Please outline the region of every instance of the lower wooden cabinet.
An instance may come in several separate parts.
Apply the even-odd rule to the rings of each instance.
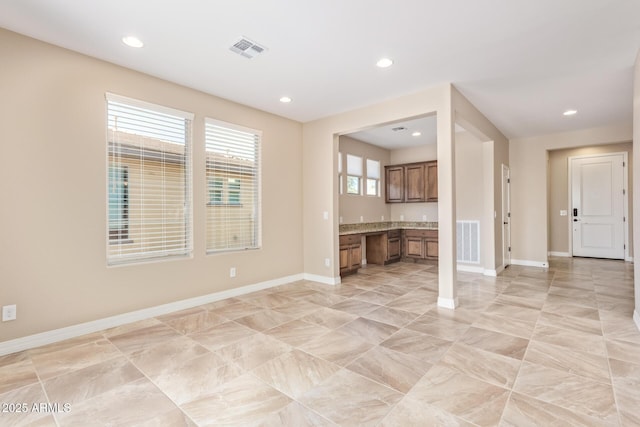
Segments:
[[[400,230],[392,230],[387,232],[387,261],[390,262],[397,261],[401,259],[401,234]]]
[[[339,237],[339,249],[340,275],[343,276],[354,273],[362,266],[363,253],[362,246],[362,239],[366,238],[366,258],[368,264],[385,265],[402,259],[407,260],[438,260],[438,230],[400,230],[393,230],[359,234],[343,235]]]
[[[438,230],[405,230],[403,234],[403,257],[416,260],[438,260]]]
[[[362,252],[361,235],[352,235],[340,236],[340,243],[339,247],[340,255],[340,274],[343,275],[354,273],[361,267],[362,261]]]

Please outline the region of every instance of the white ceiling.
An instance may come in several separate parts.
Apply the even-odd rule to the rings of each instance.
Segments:
[[[636,0],[277,0],[106,0],[1,0],[0,5],[0,26],[23,34],[289,118],[305,122],[410,93],[444,82],[451,82],[509,138],[530,136],[630,121],[632,114],[632,69],[640,43],[640,1]],[[241,35],[268,47],[268,51],[255,59],[245,59],[227,49]],[[142,38],[146,47],[136,50],[122,44],[121,38],[129,33]],[[375,62],[384,55],[394,59],[395,65],[386,69],[375,68]],[[571,107],[579,111],[575,117],[564,117],[561,113]],[[294,99],[289,105],[278,101],[284,94]]]

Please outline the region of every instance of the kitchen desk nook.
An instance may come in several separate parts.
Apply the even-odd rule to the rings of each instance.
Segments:
[[[385,265],[396,261],[415,262],[438,262],[438,237],[437,222],[384,222],[345,224],[340,225],[339,231],[340,247],[340,276],[356,273],[362,266],[364,258],[368,264]]]

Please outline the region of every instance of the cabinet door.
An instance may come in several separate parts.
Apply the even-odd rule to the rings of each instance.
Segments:
[[[426,243],[426,259],[438,259],[438,241],[436,240],[427,240]]]
[[[401,250],[400,239],[399,237],[391,237],[393,238],[388,238],[387,245],[387,250],[388,260],[394,260],[400,258],[401,254]]]
[[[425,171],[424,164],[413,165],[405,166],[405,202],[421,202],[425,201]]]
[[[426,190],[426,200],[430,202],[434,202],[438,201],[438,181],[437,166],[437,162],[429,162],[426,166],[426,175],[427,179]]]
[[[341,246],[339,252],[340,266],[340,270],[341,272],[348,269],[349,267],[349,246]]]
[[[350,249],[349,258],[349,269],[357,269],[361,267],[362,259],[362,248],[360,244],[352,245]]]
[[[424,258],[424,239],[420,237],[405,237],[405,243],[404,247],[405,251],[404,253],[405,257],[414,258],[420,258],[420,259]]]
[[[404,168],[401,166],[398,167],[393,166],[389,167],[385,167],[385,190],[385,201],[388,203],[396,203],[404,201]]]

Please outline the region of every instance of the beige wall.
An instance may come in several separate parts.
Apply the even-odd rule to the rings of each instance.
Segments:
[[[633,188],[630,175],[633,170],[632,151],[632,142],[626,143],[558,150],[553,150],[548,153],[549,160],[548,164],[549,178],[548,195],[549,199],[548,204],[549,209],[548,216],[548,232],[549,252],[568,254],[569,250],[570,230],[571,226],[570,195],[568,184],[568,162],[569,157],[625,152],[628,156],[629,184],[628,190],[629,198],[629,235],[632,236],[633,229],[632,212]],[[560,216],[560,210],[567,210],[567,216]],[[630,240],[630,256],[633,256],[632,244]]]
[[[511,170],[511,209],[512,217],[511,238],[512,256],[514,260],[536,263],[547,263],[548,241],[548,221],[547,154],[549,150],[554,150],[632,141],[632,128],[630,123],[623,124],[563,133],[511,140],[509,145],[509,159]]]
[[[17,304],[18,320],[0,323],[0,342],[11,339],[201,295],[303,273],[302,194],[302,128],[301,124],[5,31],[0,29],[0,115],[2,134],[2,159],[0,169],[0,192],[4,201],[0,207],[0,305]],[[192,257],[163,262],[112,267],[106,267],[106,91],[195,113],[193,126],[194,216],[194,249]],[[204,131],[204,116],[263,130],[262,161],[262,250],[205,256],[206,193]],[[229,267],[237,267],[237,278],[229,279]],[[320,163],[330,171],[332,158],[325,158]],[[327,199],[320,193],[318,200]]]
[[[389,164],[389,150],[360,141],[347,136],[339,136],[339,149],[343,156],[343,193],[339,198],[339,215],[343,224],[360,223],[362,218],[362,222],[375,222],[383,220],[390,221],[390,211],[389,204],[385,204],[385,198],[384,193],[385,189],[384,172],[384,166]],[[346,154],[350,154],[360,156],[363,160],[363,168],[366,174],[366,159],[378,160],[380,163],[380,172],[381,176],[380,187],[380,196],[359,195],[347,194],[346,189]],[[363,178],[366,184],[366,176]]]
[[[502,219],[500,214],[502,207],[502,165],[510,166],[509,155],[510,145],[506,137],[454,87],[452,94],[456,122],[482,142],[483,152],[482,160],[484,175],[483,185],[484,211],[481,234],[481,250],[485,270],[491,274],[495,274],[503,265],[504,256],[503,252]]]

